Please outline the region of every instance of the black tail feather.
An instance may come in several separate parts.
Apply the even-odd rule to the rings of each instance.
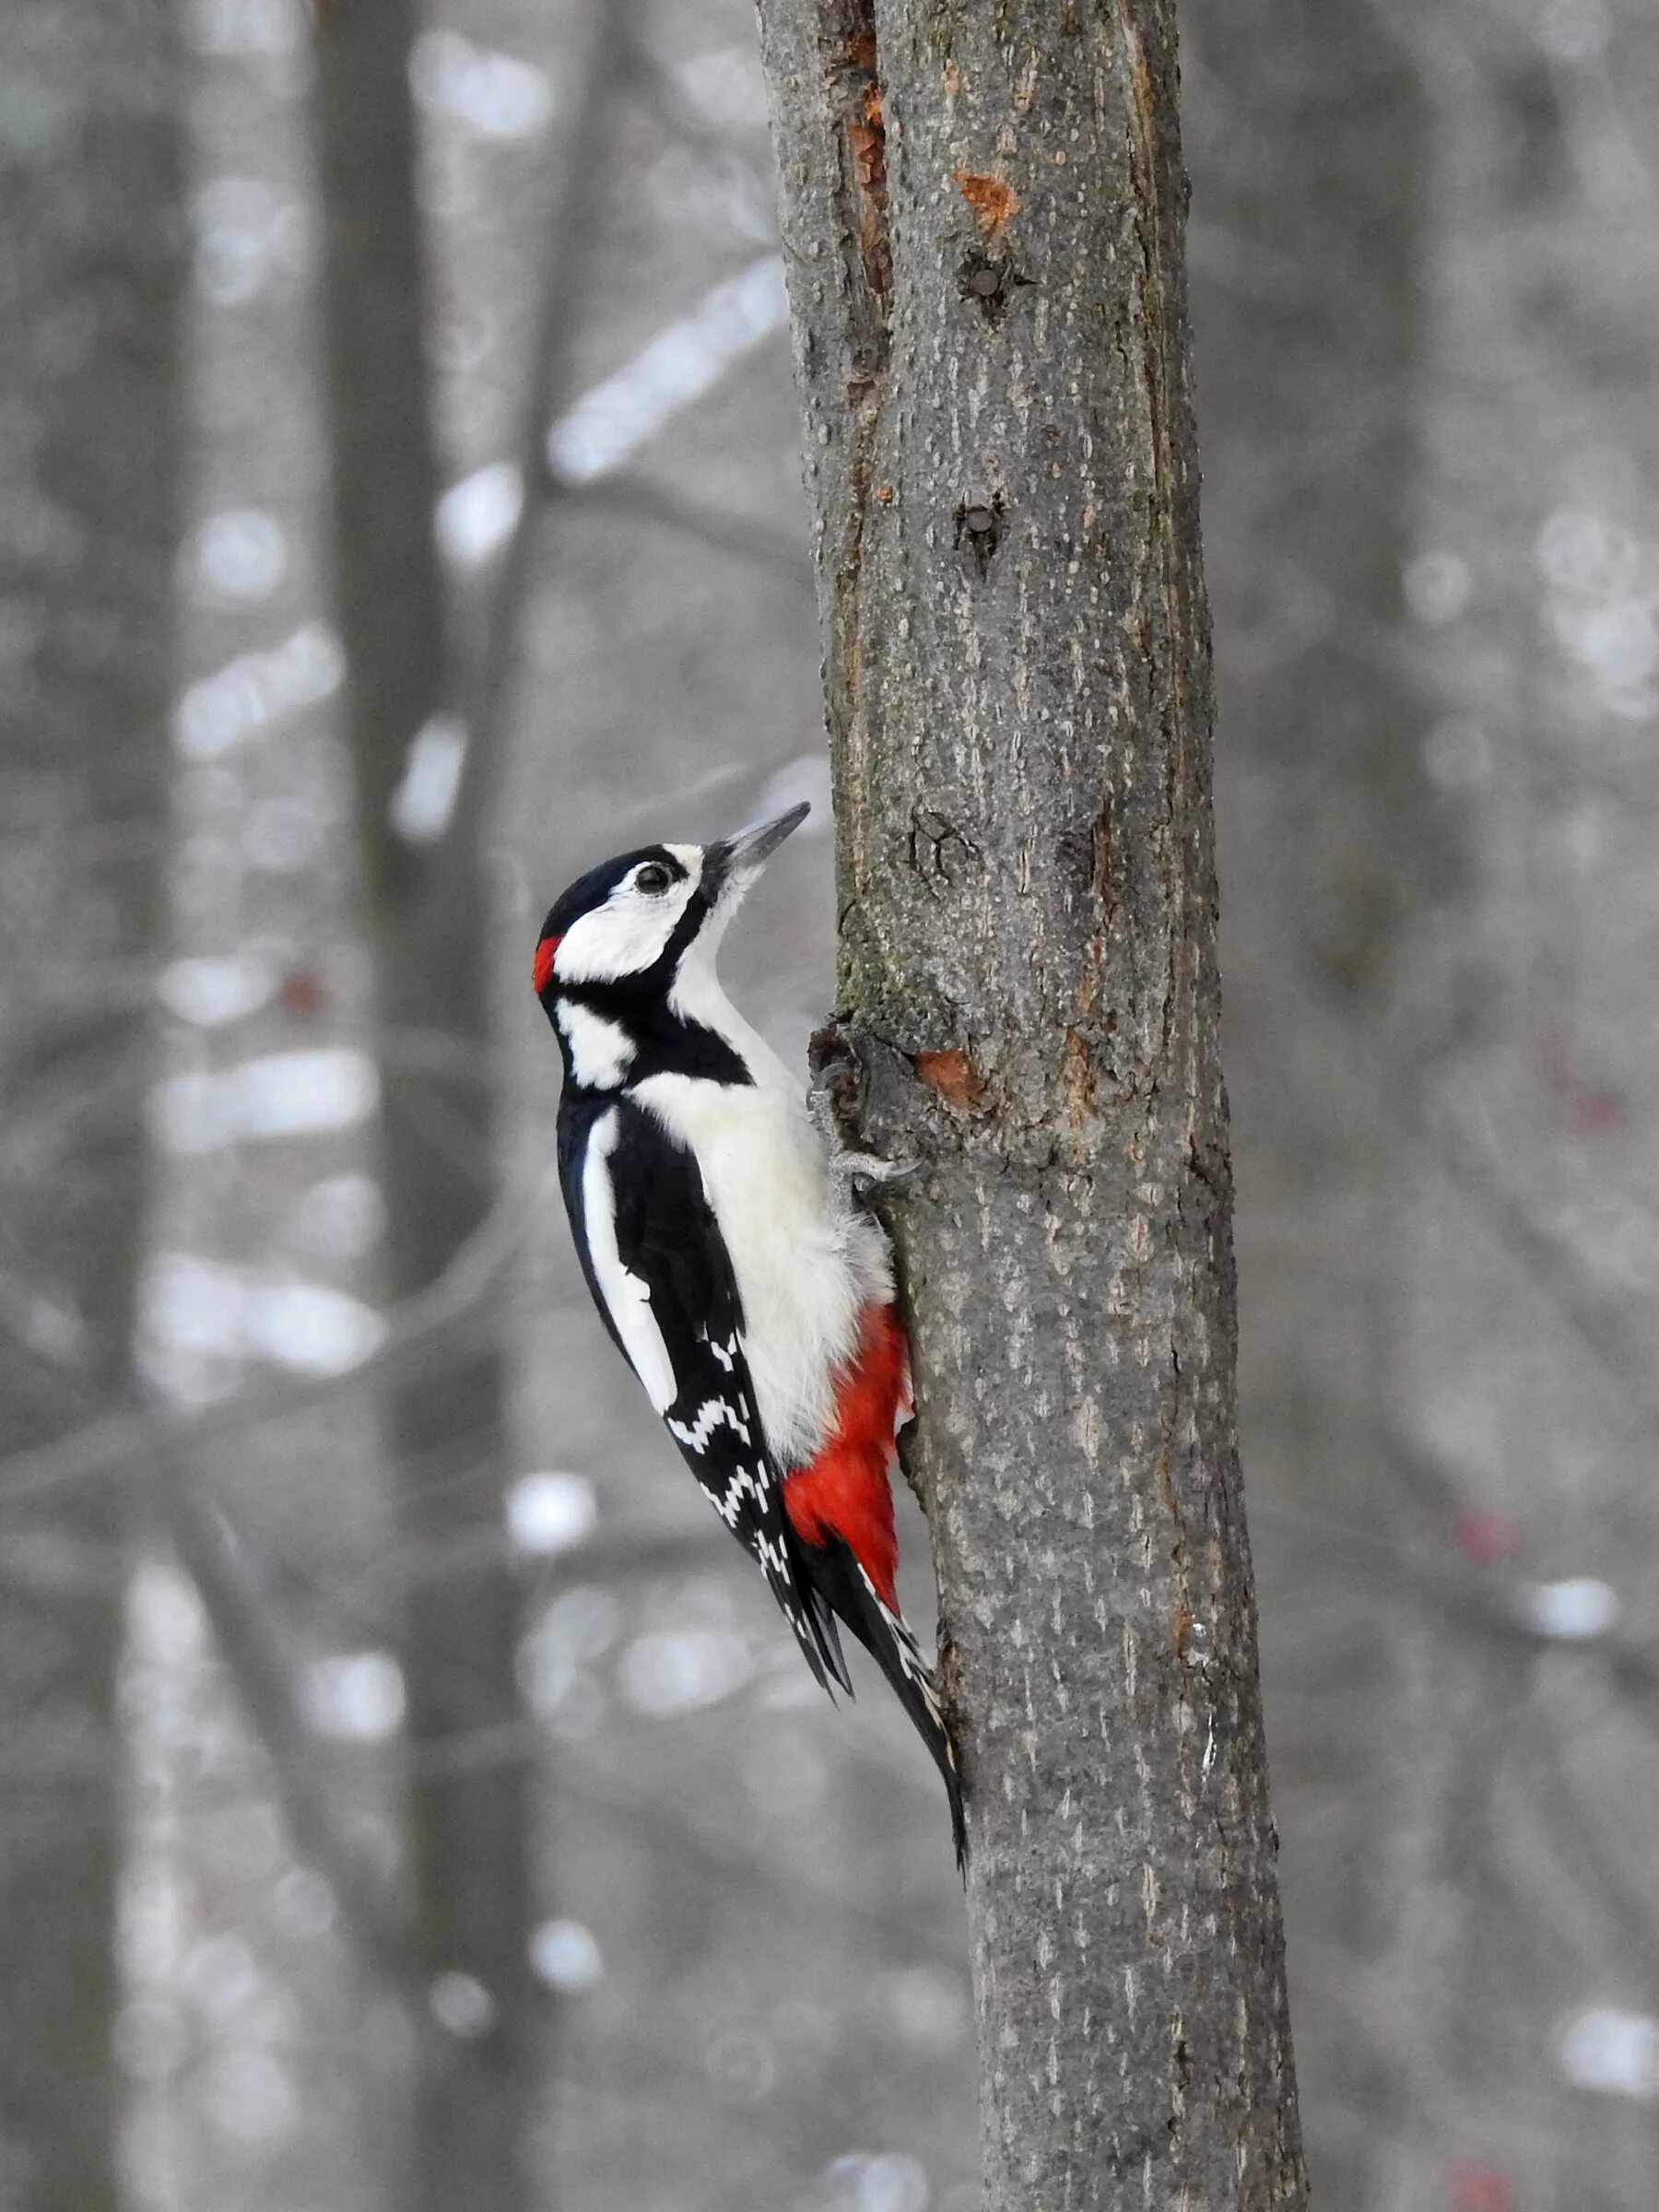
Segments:
[[[826,1595],[807,1572],[799,1578],[806,1594],[814,1638],[829,1675],[851,1700],[855,1696],[841,1648],[836,1617]],[[828,1689],[830,1684],[826,1680],[824,1686]]]
[[[796,1638],[798,1646],[812,1676],[834,1703],[836,1688],[843,1689],[850,1698],[853,1694],[840,1641],[836,1618],[799,1554],[799,1547],[791,1546],[787,1582],[770,1576],[778,1603]]]
[[[966,1833],[960,1779],[935,1679],[908,1625],[882,1601],[849,1547],[837,1540],[826,1547],[800,1546],[816,1602],[842,1621],[874,1658],[926,1745],[944,1780],[949,1801],[956,1861],[959,1870],[966,1865]],[[840,1677],[850,1694],[842,1665]]]

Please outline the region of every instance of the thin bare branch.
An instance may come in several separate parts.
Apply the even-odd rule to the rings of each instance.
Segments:
[[[486,1322],[511,1260],[521,1246],[532,1201],[530,1191],[521,1185],[504,1195],[438,1278],[389,1312],[386,1339],[368,1359],[343,1374],[270,1384],[205,1407],[163,1406],[115,1413],[0,1464],[0,1507],[35,1499],[72,1485],[124,1472],[166,1451],[194,1449],[262,1423],[325,1405],[346,1393],[430,1358],[435,1345],[459,1346],[467,1328]]]
[[[576,351],[594,279],[616,99],[627,79],[634,33],[635,0],[596,0],[588,12],[583,55],[576,72],[576,122],[552,187],[543,226],[547,254],[514,456],[523,494],[517,516],[489,583],[485,615],[465,691],[466,750],[453,813],[429,867],[422,899],[429,912],[445,913],[496,796],[505,735],[521,665],[525,610],[534,586],[547,474],[546,457],[547,429],[572,395]]]
[[[636,471],[602,477],[586,486],[559,487],[560,495],[579,505],[628,513],[694,537],[713,549],[750,563],[786,588],[810,593],[814,580],[804,524],[799,535],[780,530],[759,519],[720,512],[699,505]],[[558,481],[547,473],[550,487]]]

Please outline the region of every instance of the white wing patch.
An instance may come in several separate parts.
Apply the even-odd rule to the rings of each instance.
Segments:
[[[664,1415],[677,1394],[677,1386],[664,1337],[652,1307],[649,1286],[624,1266],[618,1253],[615,1226],[615,1203],[608,1161],[618,1137],[618,1111],[613,1107],[596,1121],[591,1132],[582,1170],[583,1223],[595,1279],[629,1359],[657,1413]]]
[[[671,1432],[686,1448],[700,1454],[704,1451],[712,1433],[722,1424],[728,1425],[744,1443],[751,1442],[750,1428],[736,1407],[722,1399],[710,1399],[702,1405],[693,1421],[689,1425],[669,1418],[666,1424]]]

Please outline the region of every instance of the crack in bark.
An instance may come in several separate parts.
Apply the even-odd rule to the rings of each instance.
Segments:
[[[1147,404],[1154,472],[1154,513],[1169,625],[1176,636],[1189,633],[1191,614],[1173,484],[1175,473],[1171,380],[1171,333],[1165,309],[1171,293],[1171,272],[1162,233],[1162,186],[1157,95],[1137,18],[1137,0],[1115,0],[1126,54],[1130,113],[1133,121],[1128,154],[1135,182],[1135,235],[1141,260],[1139,295],[1142,355],[1138,367]],[[1181,881],[1177,911],[1184,920],[1186,905],[1185,827],[1182,795],[1188,780],[1185,736],[1189,712],[1179,654],[1163,669],[1147,655],[1154,679],[1164,685],[1159,720],[1166,748],[1166,797],[1171,829],[1175,834],[1174,869]],[[1171,935],[1159,1054],[1167,1053],[1175,1020],[1178,959],[1176,936]]]
[[[885,123],[875,25],[874,0],[851,0],[842,9],[840,34],[831,59],[832,73],[842,88],[841,125],[847,152],[842,180],[849,195],[851,224],[863,276],[862,312],[855,312],[854,353],[860,368],[874,377],[886,362],[888,304],[892,284],[892,258],[888,229]]]
[[[873,502],[886,504],[873,480],[889,352],[889,315],[893,265],[889,232],[884,103],[877,39],[875,0],[830,0],[818,35],[820,61],[829,95],[830,122],[839,137],[839,171],[831,197],[841,241],[847,414],[845,458],[847,495],[841,555],[830,581],[837,653],[830,658],[831,688],[850,758],[869,742],[863,645],[862,588],[866,531]],[[860,798],[866,779],[856,775],[845,779],[840,802],[847,818],[849,853],[856,856],[853,880],[861,883],[868,865],[867,823]]]

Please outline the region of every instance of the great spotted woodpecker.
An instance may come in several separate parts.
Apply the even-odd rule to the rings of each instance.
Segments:
[[[959,1775],[933,1677],[898,1606],[898,1551],[888,1471],[896,1427],[912,1413],[907,1344],[894,1308],[891,1255],[881,1228],[853,1199],[852,1180],[891,1174],[881,1161],[836,1148],[827,1114],[813,1112],[785,1066],[730,1003],[715,973],[719,940],[765,861],[809,810],[804,806],[714,844],[653,844],[586,873],[550,909],[535,952],[534,985],[559,1039],[565,1072],[558,1122],[560,1182],[581,1265],[602,1319],[722,1519],[757,1559],[816,1679],[851,1690],[837,1622],[869,1650],[928,1746],[947,1783],[959,1863],[964,1834]]]

